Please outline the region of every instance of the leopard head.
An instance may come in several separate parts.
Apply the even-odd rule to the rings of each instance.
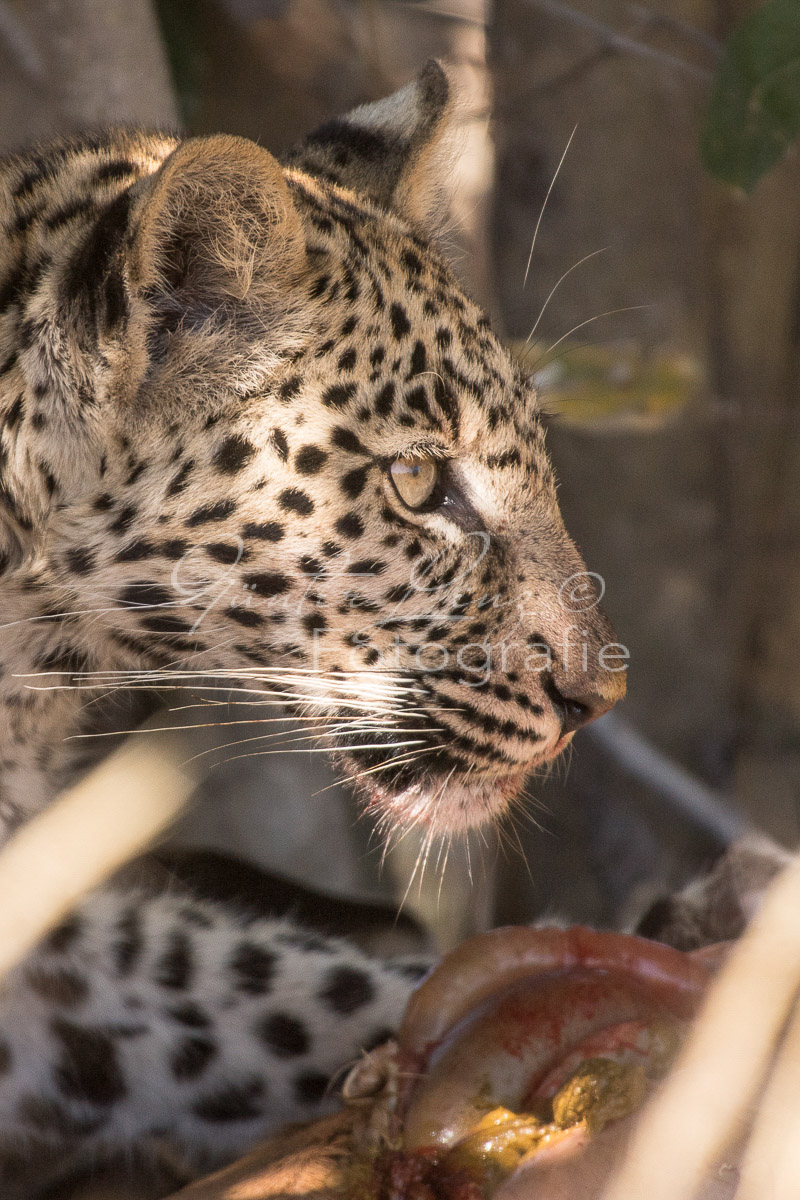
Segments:
[[[26,228],[15,300],[13,388],[22,405],[3,429],[8,486],[27,540],[23,566],[75,616],[68,635],[92,671],[111,669],[182,678],[204,671],[283,699],[388,821],[454,831],[496,817],[520,791],[529,771],[559,755],[579,727],[608,710],[625,692],[625,657],[601,609],[595,585],[562,523],[534,390],[455,280],[436,242],[436,210],[447,163],[452,98],[446,72],[435,62],[400,93],[321,127],[281,165],[261,147],[231,136],[178,140],[119,131],[75,144],[68,162],[71,216],[54,182],[64,163],[13,163],[8,185],[40,201]]]

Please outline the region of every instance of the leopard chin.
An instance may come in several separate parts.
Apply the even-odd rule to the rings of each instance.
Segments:
[[[493,772],[465,770],[437,776],[425,776],[399,787],[391,787],[382,782],[370,781],[361,787],[367,799],[367,811],[378,816],[379,822],[393,828],[418,828],[434,835],[460,835],[470,830],[498,821],[523,794],[526,782],[532,771],[555,760],[572,740],[572,732],[558,738],[553,745],[517,768],[504,772]]]

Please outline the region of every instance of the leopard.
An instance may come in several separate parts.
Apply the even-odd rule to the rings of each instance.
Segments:
[[[308,740],[325,747],[381,828],[454,834],[497,820],[518,799],[531,772],[556,760],[584,724],[608,711],[624,695],[627,661],[600,603],[599,587],[563,526],[536,388],[459,284],[448,260],[445,211],[459,105],[446,67],[433,60],[402,90],[325,123],[280,159],[243,137],[110,128],[46,142],[0,159],[0,827],[5,841],[155,709],[163,682],[241,689],[280,701]],[[340,938],[181,889],[152,890],[114,881],[86,897],[5,980],[0,998],[0,1189],[5,1198],[33,1196],[66,1165],[170,1157],[188,1177],[231,1160],[281,1123],[307,1120],[333,1106],[339,1069],[391,1034],[426,963],[373,957]]]

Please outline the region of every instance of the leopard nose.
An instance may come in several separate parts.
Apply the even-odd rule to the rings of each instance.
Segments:
[[[574,732],[609,711],[619,699],[618,695],[609,696],[593,690],[561,690],[551,678],[547,691],[554,706],[562,721],[562,730],[564,734]]]

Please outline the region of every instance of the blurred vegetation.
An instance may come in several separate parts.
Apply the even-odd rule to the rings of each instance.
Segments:
[[[765,173],[784,155],[800,133],[800,3],[796,0],[768,0],[762,6],[739,24],[730,35],[715,78],[713,92],[701,142],[704,164],[717,177],[747,191],[751,190]]]
[[[155,7],[172,76],[182,123],[188,129],[192,128],[200,107],[203,73],[207,64],[208,54],[204,23],[200,18],[200,12],[197,0],[155,0]]]

